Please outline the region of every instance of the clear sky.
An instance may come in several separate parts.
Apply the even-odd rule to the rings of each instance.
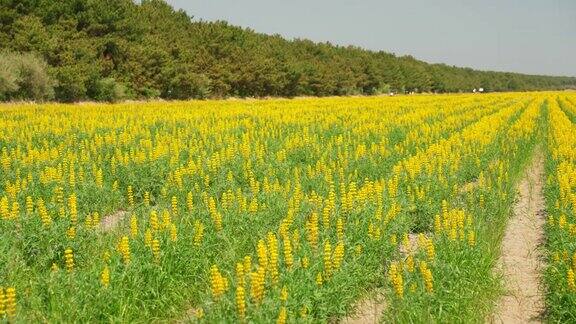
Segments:
[[[183,9],[197,20],[226,20],[232,24],[250,28],[258,32],[272,34],[276,33],[289,38],[297,37],[343,45],[354,45],[373,50],[382,50],[400,55],[409,54],[428,62],[471,67],[479,69],[541,74],[576,76],[576,0],[256,0],[166,0],[176,8]]]

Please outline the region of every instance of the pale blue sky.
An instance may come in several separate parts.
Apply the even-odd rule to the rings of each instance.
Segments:
[[[400,55],[409,54],[424,61],[492,70],[528,73],[576,76],[576,0],[356,0],[166,0],[176,8],[185,10],[197,20],[225,20],[233,24],[270,34],[277,33],[288,38],[298,37],[344,45],[350,44],[373,50],[382,50]]]

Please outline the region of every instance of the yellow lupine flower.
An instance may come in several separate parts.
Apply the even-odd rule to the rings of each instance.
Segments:
[[[246,315],[245,292],[243,286],[239,285],[236,290],[236,304],[238,315],[240,319],[245,319]]]
[[[131,237],[133,238],[137,237],[138,233],[138,222],[137,218],[133,213],[130,220],[130,229]]]
[[[324,245],[324,272],[326,279],[330,277],[332,273],[333,268],[332,257],[332,249],[331,245],[329,241],[326,241]]]
[[[106,265],[102,271],[101,276],[101,282],[104,287],[108,287],[110,283],[110,271],[108,265]]]
[[[1,286],[0,289],[0,317],[1,319],[4,315],[6,311],[5,308],[5,295],[4,290]]]
[[[9,319],[14,319],[16,316],[17,308],[16,289],[13,287],[7,287],[5,293],[5,297],[4,301],[5,305],[5,312]]]
[[[68,272],[72,272],[74,269],[74,257],[72,249],[69,248],[65,250],[65,255],[64,253],[66,267],[68,271]]]
[[[281,306],[281,307],[277,320],[277,324],[285,324],[287,320],[287,310],[285,306]]]

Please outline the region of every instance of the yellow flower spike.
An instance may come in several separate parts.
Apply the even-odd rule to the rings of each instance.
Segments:
[[[94,212],[92,215],[92,223],[95,228],[98,228],[100,225],[100,216],[98,212]]]
[[[102,285],[106,288],[109,286],[110,282],[110,271],[108,265],[106,265],[102,271],[101,274],[101,281]]]
[[[441,219],[439,214],[436,214],[434,220],[434,232],[437,236],[438,235],[442,232],[442,226]]]
[[[73,165],[70,166],[69,177],[69,184],[71,188],[74,188],[76,184],[76,179],[74,167]]]
[[[0,213],[2,217],[3,220],[7,220],[11,218],[11,213],[9,207],[9,201],[7,197],[5,196],[3,196],[0,200]]]
[[[85,220],[85,224],[86,228],[90,229],[94,227],[95,226],[93,222],[92,217],[91,215],[87,215]]]
[[[70,226],[66,232],[67,237],[71,240],[75,238],[76,236],[76,228],[73,226]]]
[[[13,319],[16,317],[17,307],[17,302],[16,289],[13,287],[9,287],[7,288],[6,288],[4,300],[6,314],[9,319]]]
[[[414,270],[414,259],[412,255],[408,255],[405,265],[406,265],[406,269],[410,272],[413,272]]]
[[[444,217],[447,217],[448,213],[448,204],[446,200],[443,200],[442,203],[442,213]]]
[[[150,248],[152,247],[152,243],[153,237],[152,230],[149,228],[147,228],[144,236],[144,240],[145,246]]]
[[[164,228],[169,228],[172,222],[171,218],[170,213],[168,210],[164,210],[162,213],[162,223],[160,227],[161,228],[166,229]]]
[[[33,212],[34,207],[34,203],[32,198],[31,196],[27,196],[26,199],[26,211],[28,215],[31,215]]]
[[[576,282],[575,277],[574,270],[570,268],[567,272],[567,280],[568,288],[572,291],[576,291]]]
[[[324,270],[325,278],[327,279],[331,277],[333,265],[332,262],[332,249],[331,245],[329,241],[326,241],[324,245],[324,255],[323,259],[324,263]]]
[[[389,273],[388,272],[390,282],[391,282],[393,287],[396,294],[399,298],[403,298],[404,291],[402,274],[401,273],[397,263],[393,262],[390,266]]]
[[[68,272],[72,272],[74,269],[74,257],[73,252],[71,248],[67,248],[65,251],[64,255],[66,268]]]
[[[333,265],[334,269],[338,269],[340,268],[344,258],[345,250],[344,244],[343,241],[339,241],[334,250],[333,259]]]
[[[467,238],[469,246],[475,246],[476,242],[476,236],[474,231],[469,229]]]
[[[282,306],[279,313],[276,324],[285,324],[287,320],[287,310],[285,306]]]
[[[301,307],[300,313],[300,317],[304,319],[307,318],[308,313],[308,309],[305,305]]]
[[[19,203],[16,201],[14,201],[12,205],[11,213],[10,214],[10,218],[13,219],[18,219],[19,217],[20,210]]]
[[[258,265],[265,270],[268,268],[268,254],[266,246],[264,242],[264,240],[259,240],[257,247]]]
[[[241,320],[245,319],[246,315],[246,311],[245,292],[243,285],[239,285],[236,290],[236,304],[237,308],[238,316]]]
[[[69,198],[70,222],[71,220],[72,226],[76,226],[77,224],[78,219],[77,206],[77,199],[75,194],[72,194]]]
[[[103,188],[103,172],[101,168],[99,169],[98,169],[95,175],[95,181],[96,185],[100,188]]]
[[[558,226],[560,229],[564,229],[564,226],[565,228],[567,222],[566,219],[566,215],[564,214],[562,214],[559,219],[558,222]]]
[[[222,220],[222,215],[218,212],[217,212],[213,214],[213,220],[216,231],[221,231],[223,227]]]
[[[286,235],[284,236],[283,237],[283,249],[284,253],[285,263],[288,268],[291,268],[293,264],[293,259],[291,243],[290,238]]]
[[[0,288],[0,319],[3,317],[6,311],[5,310],[5,295],[4,290],[1,286]]]
[[[134,202],[133,189],[131,185],[130,184],[127,188],[127,200],[130,207],[132,207],[134,206]]]
[[[362,255],[363,249],[362,245],[358,244],[355,247],[355,252],[358,257],[361,253]]]
[[[151,245],[152,253],[154,258],[154,262],[159,263],[160,259],[160,244],[158,239],[153,239]]]
[[[273,283],[276,284],[278,281],[279,272],[278,271],[278,245],[276,236],[270,232],[268,234],[268,250],[270,258],[269,259],[269,270],[271,277]]]
[[[174,215],[178,215],[179,210],[178,205],[178,201],[176,196],[172,196],[171,201],[172,214]]]
[[[432,293],[433,291],[433,279],[431,271],[429,268],[425,268],[422,274],[422,275],[424,279],[425,286],[428,293]]]
[[[145,191],[144,194],[143,201],[145,206],[150,206],[150,195],[149,191]]]
[[[245,256],[243,260],[243,269],[245,273],[249,273],[251,270],[252,265],[251,256]]]
[[[309,266],[309,260],[307,256],[306,256],[304,257],[303,257],[301,262],[302,264],[302,268],[307,269]]]
[[[131,258],[131,254],[129,240],[128,236],[123,236],[121,239],[119,246],[119,250],[122,256],[123,262],[126,264],[130,263]]]
[[[307,226],[308,241],[311,246],[315,249],[317,248],[319,235],[318,230],[318,216],[316,212],[312,212],[311,217],[310,215],[306,228]]]
[[[159,230],[159,223],[157,211],[153,210],[150,213],[150,223],[151,229],[154,233],[155,232]]]
[[[188,192],[186,201],[188,210],[190,212],[192,212],[194,208],[194,200],[192,192]]]
[[[217,299],[224,293],[225,289],[224,282],[217,266],[213,265],[210,270],[210,277],[212,293],[215,299]]]
[[[325,206],[322,212],[322,222],[324,229],[329,229],[330,227],[330,215],[331,209],[330,211],[330,206],[326,205],[328,206]]]
[[[195,246],[200,246],[203,238],[204,231],[204,227],[203,223],[198,220],[195,221],[194,230],[194,237],[193,241]]]
[[[316,277],[316,283],[318,286],[322,286],[323,284],[323,277],[321,272],[319,272]]]
[[[170,238],[172,242],[176,242],[177,240],[178,235],[178,231],[176,226],[175,224],[171,224],[170,229]]]
[[[138,221],[136,215],[132,214],[130,221],[130,230],[131,236],[132,238],[136,238],[138,235]]]
[[[343,240],[344,236],[344,222],[341,216],[339,217],[338,217],[336,225],[337,235],[338,240]]]
[[[258,202],[255,198],[253,199],[252,199],[248,207],[248,211],[253,214],[255,214],[258,210]]]
[[[261,303],[264,296],[265,272],[265,268],[259,265],[256,272],[251,273],[251,291],[254,301],[257,305]]]
[[[390,243],[394,246],[396,246],[398,244],[397,240],[397,236],[396,234],[392,234],[390,237]]]
[[[287,285],[284,285],[280,293],[280,300],[284,303],[286,303],[288,299],[288,290],[286,286]]]

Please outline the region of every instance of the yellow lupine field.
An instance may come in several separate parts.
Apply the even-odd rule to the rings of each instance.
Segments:
[[[244,100],[99,104],[6,104],[0,106],[0,322],[19,323],[58,322],[306,323],[363,322],[362,305],[378,299],[374,320],[385,322],[489,322],[508,286],[500,268],[501,242],[518,197],[517,185],[536,154],[543,154],[545,203],[542,253],[543,321],[576,322],[576,95],[572,92],[521,93]]]

